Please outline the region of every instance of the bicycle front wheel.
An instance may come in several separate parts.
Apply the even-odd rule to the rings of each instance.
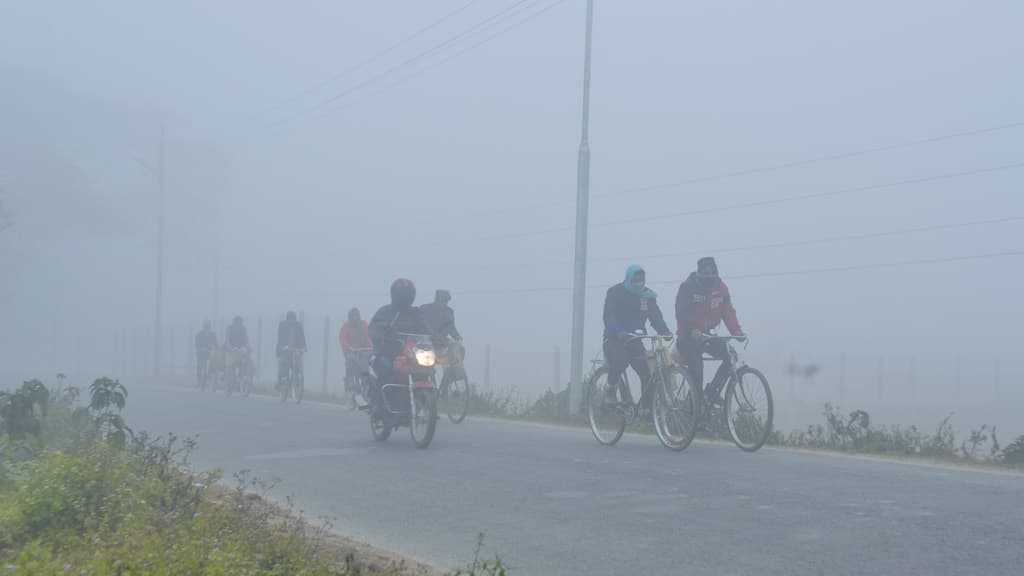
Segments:
[[[609,391],[608,371],[606,366],[602,366],[590,378],[586,387],[587,394],[588,416],[592,432],[595,437],[600,444],[610,446],[616,444],[623,434],[626,424],[626,416],[622,406],[618,403],[609,402]],[[626,378],[625,373],[622,378]]]
[[[726,391],[724,408],[727,428],[734,443],[741,449],[748,452],[754,452],[761,448],[769,436],[773,424],[774,410],[772,394],[767,380],[763,374],[757,370],[749,367],[743,367],[736,371],[736,378],[731,380]]]
[[[655,391],[653,417],[656,434],[663,446],[674,451],[684,451],[692,442],[696,434],[697,415],[695,395],[685,372],[673,366],[664,370],[664,375],[659,382],[655,382]]]

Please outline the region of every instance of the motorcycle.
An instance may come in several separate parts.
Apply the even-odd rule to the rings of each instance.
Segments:
[[[375,386],[380,386],[380,406],[374,398],[366,408],[370,413],[371,432],[376,441],[386,441],[392,432],[403,426],[409,427],[411,436],[416,448],[423,449],[428,447],[434,435],[438,418],[437,393],[434,369],[436,357],[430,336],[413,334],[399,334],[404,350],[393,362],[393,383],[380,383],[370,363],[370,377]]]

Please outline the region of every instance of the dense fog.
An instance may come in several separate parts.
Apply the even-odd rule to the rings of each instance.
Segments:
[[[160,375],[190,375],[192,336],[204,318],[222,330],[234,315],[243,315],[252,335],[262,325],[262,374],[272,374],[273,331],[287,309],[301,312],[311,345],[306,367],[311,388],[321,386],[326,320],[328,389],[338,386],[342,369],[336,334],[347,309],[357,305],[367,317],[386,300],[390,282],[401,275],[417,283],[420,304],[449,288],[474,383],[529,398],[568,381],[573,247],[584,33],[580,2],[241,2],[89,2],[5,2],[0,13],[0,370],[5,386],[62,372],[82,381],[108,374],[130,384],[152,378],[159,177],[163,145],[165,223]],[[751,340],[745,358],[766,371],[776,390],[777,425],[786,430],[819,420],[823,402],[868,410],[882,422],[932,426],[951,411],[960,429],[989,422],[1012,434],[1024,433],[1014,407],[1023,397],[1024,371],[1016,361],[1023,319],[1024,85],[1018,70],[1024,5],[1017,2],[695,3],[599,2],[594,20],[590,136],[592,160],[585,358],[599,357],[603,292],[639,263],[670,318],[677,288],[701,256],[715,256]]]

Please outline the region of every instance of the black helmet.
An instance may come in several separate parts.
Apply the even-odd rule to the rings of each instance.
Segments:
[[[407,308],[412,306],[415,300],[416,290],[412,281],[404,278],[399,278],[392,283],[390,290],[392,304],[401,308]]]

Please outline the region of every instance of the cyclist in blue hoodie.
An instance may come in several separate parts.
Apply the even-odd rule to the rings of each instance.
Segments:
[[[641,341],[630,339],[634,332],[646,332],[647,322],[661,335],[671,339],[671,333],[656,302],[656,293],[646,287],[646,274],[642,267],[632,264],[627,270],[624,281],[611,287],[607,292],[604,309],[604,341],[603,348],[608,371],[609,386],[606,400],[610,403],[619,402],[615,392],[621,388],[622,376],[628,366],[632,366],[641,379],[641,406],[650,409],[651,398],[647,391],[647,386],[651,376]]]

